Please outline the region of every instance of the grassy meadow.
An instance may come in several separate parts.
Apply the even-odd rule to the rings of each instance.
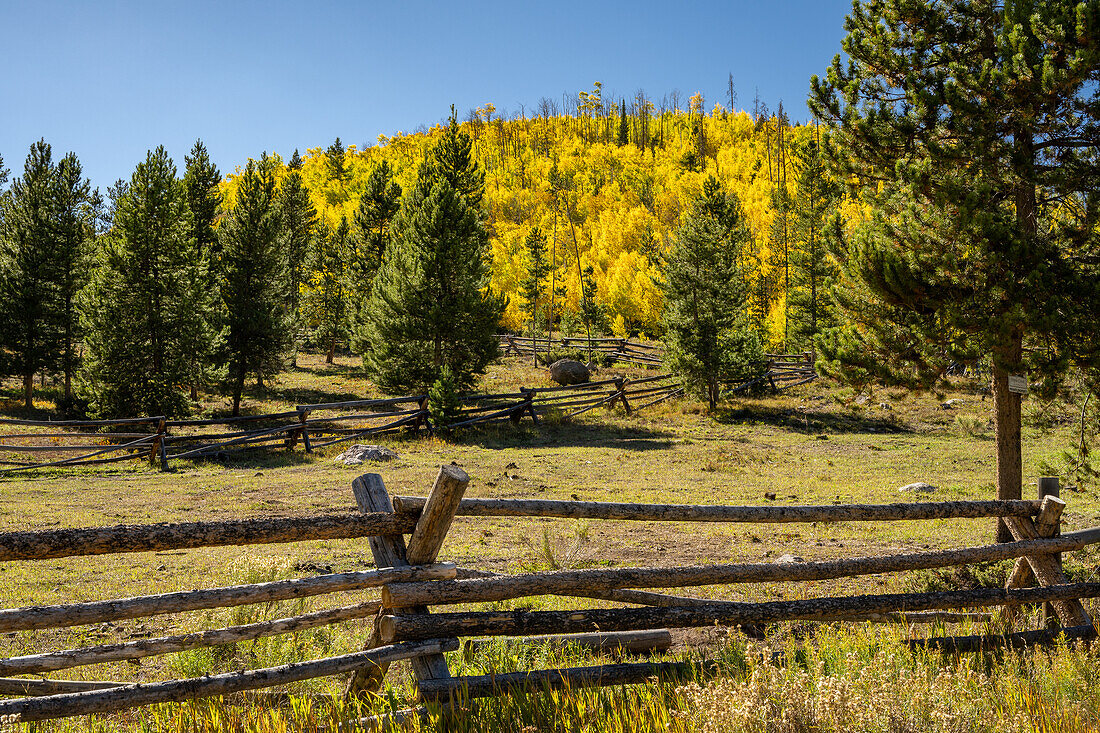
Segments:
[[[379,440],[400,457],[371,468],[334,464],[340,445],[313,453],[266,451],[220,461],[175,461],[165,474],[140,461],[96,469],[54,469],[0,476],[0,531],[261,516],[297,516],[355,510],[350,481],[364,470],[381,473],[392,495],[425,495],[441,463],[456,462],[472,476],[467,496],[727,504],[816,504],[988,498],[993,494],[995,463],[990,400],[977,384],[962,379],[943,395],[887,390],[862,395],[818,381],[778,396],[732,401],[712,417],[692,399],[667,402],[628,417],[618,407],[577,417],[430,437],[387,436]],[[631,688],[576,690],[471,704],[461,716],[435,710],[425,729],[542,731],[1093,730],[1100,724],[1100,661],[1096,651],[1072,646],[988,656],[946,657],[908,651],[899,641],[911,635],[982,632],[983,624],[928,627],[782,625],[758,641],[726,628],[674,631],[675,646],[661,658],[715,661],[719,673]],[[789,552],[808,560],[988,543],[994,534],[991,520],[809,525],[669,524],[538,519],[458,518],[439,557],[467,566],[509,572],[562,568],[766,561]],[[91,600],[367,568],[373,563],[365,541],[351,540],[8,563],[0,567],[0,590],[6,607]],[[25,726],[34,730],[334,730],[338,719],[409,706],[412,692],[406,664],[395,666],[386,695],[354,712],[339,700],[343,679],[324,679],[292,687],[290,698],[233,700],[158,707],[105,718]],[[359,650],[368,633],[365,621],[223,647],[70,670],[54,677],[151,681],[284,663]],[[137,639],[287,616],[375,597],[362,593],[0,636],[2,656]],[[1002,582],[1010,563],[963,572],[934,572],[793,584],[765,584],[689,589],[690,594],[726,599],[765,600],[865,592],[893,592]],[[272,412],[298,403],[348,399],[375,394],[350,357],[327,366],[320,356],[303,354],[297,367],[245,398],[246,413]],[[1073,446],[1079,429],[1073,405],[1025,402],[1024,473],[1029,481],[1062,465],[1059,453]],[[451,672],[472,674],[597,663],[599,658],[580,652],[495,642],[468,656],[451,654]],[[1063,492],[1066,530],[1100,525],[1100,491],[1085,484]],[[484,376],[486,391],[548,384],[545,371],[508,358]],[[546,597],[472,606],[554,609],[597,605],[597,601]],[[1066,570],[1075,579],[1095,578],[1100,552],[1067,555]],[[0,390],[0,415],[21,416],[15,383]],[[938,487],[933,494],[899,494],[899,487],[919,480]],[[205,414],[223,414],[225,404],[204,403]],[[606,368],[601,375],[636,372]]]

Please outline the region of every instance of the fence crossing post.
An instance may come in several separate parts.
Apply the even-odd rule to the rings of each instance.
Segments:
[[[469,481],[467,474],[456,466],[443,465],[440,471],[411,537],[407,549],[402,535],[371,537],[368,541],[377,567],[398,567],[425,561],[434,562]],[[360,510],[365,513],[378,512],[394,513],[392,501],[385,487],[381,476],[377,474],[366,474],[353,481],[353,490]],[[349,681],[346,692],[347,696],[359,696],[379,689],[388,667],[380,664],[366,666],[356,671]],[[450,678],[450,672],[442,653],[412,659],[412,666],[418,681]],[[376,621],[368,646],[370,648],[383,645]],[[424,605],[402,610],[408,613],[427,614],[428,610]]]
[[[156,433],[152,442],[148,459],[151,464],[163,455],[163,444],[166,433],[166,417],[159,417],[157,424]],[[166,470],[166,460],[162,459],[162,470]]]
[[[1059,476],[1052,477],[1039,477],[1038,482],[1038,500],[1043,501],[1046,496],[1052,496],[1058,498],[1060,494]],[[1060,518],[1055,517],[1054,521],[1044,522],[1044,517],[1040,516],[1035,520],[1040,537],[1056,537],[1060,535]],[[1042,626],[1046,628],[1056,628],[1058,624],[1058,616],[1050,602],[1045,602],[1042,607]],[[1062,571],[1062,559],[1060,553],[1053,556],[1059,571]]]
[[[626,386],[630,381],[620,376],[616,378],[617,399],[621,401],[627,415],[630,415],[632,411],[631,405],[629,403],[625,392]],[[612,405],[614,401],[612,400]]]

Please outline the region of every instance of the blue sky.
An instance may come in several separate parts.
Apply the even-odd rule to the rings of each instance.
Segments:
[[[605,96],[631,96],[639,87],[656,99],[676,88],[685,98],[701,90],[710,104],[725,99],[728,75],[732,72],[742,108],[750,109],[755,90],[773,110],[781,99],[794,119],[805,119],[809,76],[822,73],[840,47],[849,0],[665,2],[433,2],[209,2],[0,0],[0,154],[13,173],[20,170],[30,144],[43,136],[58,155],[74,150],[93,184],[104,188],[118,178],[127,178],[148,149],[163,143],[180,166],[195,139],[201,137],[224,174],[264,150],[282,153],[327,145],[337,136],[357,146],[375,141],[378,135],[440,122],[453,102],[460,114],[490,101],[500,110],[532,109],[542,96],[559,99],[603,81]]]

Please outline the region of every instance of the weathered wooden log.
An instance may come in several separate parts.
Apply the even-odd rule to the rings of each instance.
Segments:
[[[435,562],[447,532],[452,524],[457,508],[469,483],[469,477],[460,467],[451,465],[442,465],[431,491],[409,540],[406,553],[408,562],[415,565]]]
[[[342,723],[339,727],[339,731],[380,731],[399,730],[401,726],[414,720],[424,722],[429,719],[429,712],[426,706],[418,706],[411,708],[400,709],[392,712],[369,716]]]
[[[71,452],[103,451],[101,449],[113,450],[126,448],[135,445],[132,443],[124,445],[82,444],[34,445],[26,446],[0,445],[0,452],[11,452],[15,453],[28,452],[50,452],[54,453]],[[144,443],[154,436],[144,436],[141,442]]]
[[[1095,639],[1098,633],[1093,625],[1088,625],[1002,634],[941,637],[906,640],[911,649],[934,649],[949,652],[978,652],[996,648],[1022,648],[1037,644],[1051,644],[1063,638],[1067,640],[1080,639]]]
[[[397,579],[452,578],[457,570],[452,563],[435,565],[381,568],[376,570],[324,575],[306,578],[162,594],[129,598],[50,606],[33,606],[0,610],[0,632],[65,627],[162,614],[284,600],[379,586]]]
[[[165,424],[167,428],[178,427],[191,427],[221,425],[229,425],[250,422],[255,422],[294,418],[298,416],[299,412],[295,410],[268,414],[218,418],[198,419],[188,419],[166,420]]]
[[[1062,537],[947,550],[796,563],[752,563],[664,568],[607,568],[554,571],[488,578],[432,582],[388,584],[383,590],[383,603],[388,607],[431,604],[436,605],[497,601],[521,597],[623,588],[668,588],[755,582],[807,581],[953,566],[978,562],[990,562],[1040,553],[1085,547],[1072,538]]]
[[[94,459],[99,456],[114,452],[120,452],[140,446],[144,447],[149,445],[157,438],[154,434],[118,445],[107,446],[95,451],[64,459],[48,462],[38,463],[6,469],[0,473],[10,473],[39,468],[73,465],[93,462],[87,459]],[[129,459],[134,456],[124,456]]]
[[[316,418],[307,419],[305,423],[315,429],[319,426],[323,426],[331,423],[358,420],[376,420],[417,414],[420,411],[419,407],[409,409],[389,412],[356,413],[347,415],[338,415]]]
[[[610,590],[598,589],[570,593],[554,594],[571,597],[582,597],[598,599],[621,603],[655,606],[670,606],[691,605],[697,603],[711,603],[716,601],[683,596],[656,593],[626,589],[614,589]],[[507,577],[502,574],[493,572],[459,567],[455,578],[461,579],[498,577]]]
[[[268,518],[140,525],[43,530],[0,533],[0,561],[53,559],[62,557],[184,549],[213,546],[267,544],[313,540],[346,539],[375,535],[407,533],[415,526],[416,516],[373,513],[359,514],[322,515],[314,517]]]
[[[364,512],[393,512],[393,507],[381,476],[377,474],[363,474],[353,481],[353,492],[360,510]],[[370,537],[368,541],[376,564],[383,563],[395,567],[408,566],[408,559],[404,539],[399,533],[394,535]],[[388,663],[382,662],[372,665],[365,665],[356,670],[349,679],[345,692],[346,697],[359,697],[379,689],[388,668]],[[449,677],[449,671],[441,653],[414,659],[412,666],[418,679],[442,678]],[[366,647],[373,648],[382,645],[376,621]],[[446,508],[450,501],[437,499],[430,495],[429,499],[435,511]],[[427,614],[427,609],[422,607],[412,607],[407,612]],[[450,491],[453,487],[449,480],[444,480],[445,489]],[[438,552],[438,547],[423,546],[430,552]],[[431,525],[438,525],[437,517],[431,521]],[[440,485],[441,479],[437,479],[436,486]]]
[[[345,673],[367,664],[416,658],[425,654],[436,654],[457,649],[457,640],[435,640],[409,644],[396,644],[346,655],[262,669],[140,685],[130,685],[119,688],[39,698],[27,698],[0,702],[0,716],[18,716],[17,721],[26,722],[108,712],[158,703],[183,701],[281,685],[304,680]]]
[[[48,427],[72,427],[99,428],[123,425],[146,424],[157,424],[167,418],[163,416],[153,417],[97,420],[63,420],[51,421],[16,419],[0,419],[0,425],[14,425]]]
[[[885,504],[881,505],[769,506],[732,506],[653,504],[553,500],[468,498],[462,500],[456,513],[460,516],[526,516],[643,521],[697,521],[767,523],[917,520],[953,518],[979,518],[999,516],[1029,517],[1038,513],[1038,502],[1017,500],[963,501]],[[401,515],[416,514],[422,510],[425,501],[423,497],[396,496],[392,498],[396,512]]]
[[[1065,503],[1059,500],[1058,502],[1043,502],[1040,507],[1040,511],[1036,521],[1036,529],[1038,536],[1046,538],[1054,536],[1058,530],[1060,516],[1064,509]],[[1034,584],[1035,577],[1025,556],[1017,559],[1004,587],[1009,588],[1025,587]],[[1019,610],[1017,606],[1009,606],[1002,609],[1002,618],[1010,629],[1015,620]]]
[[[228,644],[281,634],[297,632],[350,620],[375,616],[381,607],[380,601],[369,601],[363,603],[291,617],[194,633],[73,649],[0,659],[0,674],[34,674],[102,663],[141,658],[224,644]]]
[[[943,592],[853,596],[756,603],[721,603],[679,607],[661,607],[564,611],[527,611],[437,614],[427,617],[404,615],[382,616],[379,623],[383,641],[469,636],[522,636],[539,634],[696,627],[713,625],[760,624],[793,620],[832,621],[857,613],[863,614],[989,606],[1100,597],[1100,583],[1081,583],[1061,586],[1010,590],[995,588]]]
[[[1049,554],[1035,554],[1026,556],[1035,576],[1041,585],[1046,586],[1062,585],[1068,582],[1056,557]],[[1053,607],[1064,626],[1075,626],[1091,624],[1092,620],[1077,598],[1053,599]],[[1039,536],[1034,522],[1029,517],[1004,517],[1004,521],[1017,541],[1036,540]],[[1062,537],[1039,541],[1054,542],[1083,533],[1075,532]],[[1054,497],[1046,497],[1043,501],[1049,505],[1062,501]]]
[[[419,402],[425,395],[417,395],[415,396],[403,396],[391,398],[355,400],[341,402],[321,403],[301,405],[296,405],[296,411],[307,410],[314,411],[347,409],[351,408],[381,406],[413,402]]]
[[[64,694],[116,688],[126,686],[126,682],[106,681],[62,680],[38,679],[3,678],[0,682],[0,695],[23,695],[32,697]]]
[[[574,646],[586,649],[608,652],[628,652],[633,653],[665,651],[671,647],[672,641],[671,632],[667,629],[656,629],[639,631],[545,635],[524,637],[514,641],[527,645],[548,645],[554,647],[562,647]],[[463,656],[468,659],[488,642],[483,639],[467,639],[463,645]]]
[[[446,680],[429,680],[420,682],[418,688],[421,699],[428,701],[457,702],[465,699],[496,696],[506,692],[536,693],[550,689],[643,684],[661,678],[689,677],[698,673],[701,665],[689,662],[646,662],[641,663],[617,664],[463,677]]]
[[[685,389],[681,387],[664,395],[636,406],[634,410],[639,411],[650,406],[656,405],[682,395],[685,393]]]

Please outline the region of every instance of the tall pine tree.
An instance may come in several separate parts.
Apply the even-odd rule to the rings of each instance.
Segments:
[[[241,177],[235,206],[227,211],[219,231],[221,243],[220,292],[224,319],[225,343],[222,358],[233,403],[233,416],[239,415],[245,381],[249,375],[256,375],[258,382],[280,370],[292,340],[287,304],[286,260],[280,249],[280,222],[275,200],[276,186],[272,160],[265,153],[260,161],[249,160]]]
[[[95,230],[97,194],[91,192],[89,180],[82,177],[82,167],[75,154],[69,153],[59,163],[56,170],[54,199],[56,222],[56,251],[54,261],[56,272],[57,297],[56,308],[59,332],[59,366],[64,378],[64,398],[71,399],[73,378],[79,363],[79,351],[81,332],[77,302],[80,291],[86,285],[90,272],[90,261]]]
[[[295,359],[300,337],[302,319],[300,297],[302,286],[308,276],[308,259],[313,243],[318,220],[316,209],[311,202],[309,192],[301,177],[301,159],[296,149],[288,164],[288,173],[282,180],[277,197],[277,207],[281,224],[282,248],[285,254],[287,285],[287,313],[294,338]]]
[[[50,145],[41,140],[32,145],[25,162],[23,175],[14,181],[9,192],[0,200],[2,208],[0,238],[0,344],[7,353],[9,363],[3,371],[22,377],[25,409],[33,407],[33,378],[40,370],[53,368],[57,365],[62,343],[58,302],[59,296],[57,252],[58,246],[56,170]]]
[[[364,304],[369,298],[372,283],[384,257],[393,219],[399,209],[402,189],[393,179],[393,172],[389,163],[383,160],[371,170],[354,219],[354,231],[355,253],[350,265],[354,302],[358,305]]]
[[[549,285],[546,278],[550,275],[551,267],[547,257],[547,245],[546,238],[539,228],[535,226],[524,241],[529,259],[529,264],[526,277],[520,282],[520,294],[523,299],[522,311],[528,320],[531,339],[538,339],[542,330],[540,317],[547,308],[544,298]],[[533,349],[533,360],[537,364],[537,349]]]
[[[314,339],[326,352],[326,363],[333,363],[337,343],[347,339],[349,326],[349,259],[352,252],[350,229],[346,218],[342,217],[335,231],[323,223],[315,238],[315,249],[311,268],[310,287],[305,305],[307,320],[312,330]]]
[[[712,175],[704,184],[703,193],[682,220],[664,268],[665,316],[668,366],[681,375],[689,389],[705,398],[712,412],[716,409],[722,383],[746,378],[763,353],[759,337],[746,325],[743,310],[746,295],[739,263],[748,236],[739,202],[734,194],[725,194]]]
[[[193,223],[187,201],[187,191],[164,147],[158,147],[136,168],[125,191],[115,202],[113,227],[103,240],[95,275],[81,294],[80,302],[87,354],[82,376],[92,412],[105,417],[185,414],[189,408],[181,386],[189,383],[195,348],[212,342],[213,305],[205,258],[199,257],[192,237]]]
[[[393,236],[375,282],[358,342],[370,345],[363,358],[367,374],[387,392],[426,391],[440,376],[444,366],[450,367],[457,389],[468,389],[500,351],[495,334],[506,301],[489,290],[489,261],[488,238],[480,211],[485,176],[474,160],[470,138],[459,130],[453,107],[449,125],[419,170],[415,186],[404,199],[393,226]]]
[[[1019,499],[1022,484],[1020,395],[1009,390],[1009,376],[1029,374],[1051,389],[1071,362],[1085,367],[1100,362],[1096,339],[1100,250],[1095,232],[1098,209],[1094,183],[1100,178],[1095,83],[1100,56],[1100,3],[1065,0],[987,0],[914,3],[901,0],[880,0],[853,5],[843,46],[850,61],[835,60],[824,80],[813,78],[810,105],[815,115],[838,130],[826,152],[838,179],[856,181],[862,202],[874,214],[853,232],[843,232],[837,250],[845,287],[838,293],[851,326],[828,334],[825,368],[848,378],[931,385],[941,378],[950,362],[992,355],[999,499]],[[1002,523],[999,538],[1009,538]]]
[[[812,139],[795,149],[795,156],[800,167],[795,195],[792,201],[790,267],[790,284],[788,290],[788,335],[790,347],[808,350],[814,349],[814,339],[825,329],[836,325],[829,291],[836,279],[836,265],[828,248],[826,238],[826,221],[835,213],[840,197],[840,187],[826,174],[818,140]]]

